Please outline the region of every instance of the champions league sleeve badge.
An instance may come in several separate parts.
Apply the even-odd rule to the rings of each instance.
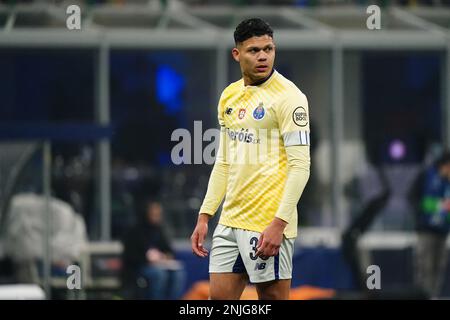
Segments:
[[[253,114],[253,118],[256,120],[260,120],[264,118],[265,114],[265,110],[263,106],[263,105],[262,101],[258,106],[258,107],[254,109]]]

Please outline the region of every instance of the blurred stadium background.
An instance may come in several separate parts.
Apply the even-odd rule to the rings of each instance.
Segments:
[[[232,32],[237,23],[247,17],[261,16],[272,25],[277,49],[276,68],[300,87],[309,97],[313,136],[311,178],[299,205],[299,234],[294,261],[293,287],[309,286],[360,297],[351,266],[343,254],[342,237],[366,206],[387,192],[389,196],[370,222],[355,231],[362,235],[357,238],[358,256],[362,274],[370,264],[379,265],[382,271],[382,292],[412,293],[415,237],[412,208],[407,193],[421,168],[435,158],[443,148],[450,146],[450,1],[382,1],[306,0],[260,1],[256,0],[114,1],[28,1],[0,0],[0,279],[2,284],[35,283],[43,289],[46,298],[120,298],[121,235],[136,222],[141,197],[158,196],[165,209],[165,223],[176,249],[176,257],[184,262],[187,273],[186,292],[197,282],[208,279],[207,261],[192,257],[189,240],[207,184],[211,166],[206,164],[174,165],[171,160],[171,133],[178,127],[193,132],[194,120],[201,120],[203,130],[216,127],[216,103],[224,87],[241,76],[229,53],[233,45]],[[53,269],[56,253],[81,266],[83,290],[66,290],[66,273],[58,273]],[[381,30],[367,30],[367,8],[371,3],[381,6]],[[68,30],[66,9],[71,3],[81,7],[81,30]],[[50,195],[63,201],[64,218],[58,219]],[[450,276],[447,268],[443,297],[450,297]],[[21,201],[28,202],[34,210],[21,209]]]

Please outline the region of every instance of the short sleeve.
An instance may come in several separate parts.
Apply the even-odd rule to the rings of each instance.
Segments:
[[[310,125],[308,101],[305,95],[298,89],[287,95],[285,97],[278,106],[276,110],[280,133],[282,135],[285,147],[297,145],[310,145]]]

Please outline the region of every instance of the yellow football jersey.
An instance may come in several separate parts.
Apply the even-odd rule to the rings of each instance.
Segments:
[[[310,140],[308,105],[306,96],[290,81],[276,71],[260,85],[245,86],[243,79],[229,85],[222,93],[218,107],[218,117],[221,130],[220,146],[216,158],[216,166],[222,165],[226,173],[224,180],[226,185],[219,194],[208,193],[199,212],[214,215],[225,194],[225,199],[219,223],[227,226],[260,232],[264,230],[274,218],[280,205],[288,172],[286,147],[300,145],[309,146]],[[294,211],[282,216],[289,220],[284,233],[287,238],[297,237],[297,212],[295,207]]]

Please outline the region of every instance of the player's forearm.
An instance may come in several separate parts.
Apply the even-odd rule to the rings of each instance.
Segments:
[[[228,176],[228,164],[220,161],[216,162],[211,173],[210,179],[208,184],[208,188],[202,205],[199,212],[200,214],[203,213],[211,215],[215,214],[223,199],[225,195],[226,191]]]
[[[298,202],[309,178],[310,172],[310,161],[309,146],[291,146],[286,148],[288,160],[288,176],[286,181],[282,199],[276,215],[276,217],[281,219],[287,222],[291,220],[291,216],[296,212],[295,210]]]

